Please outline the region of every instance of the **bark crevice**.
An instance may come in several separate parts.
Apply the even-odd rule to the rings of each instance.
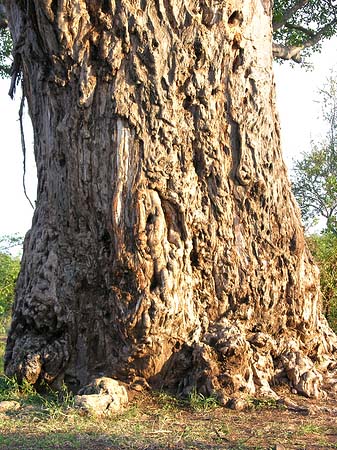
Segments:
[[[320,312],[318,272],[305,246],[298,208],[294,203],[282,158],[272,72],[271,20],[260,0],[219,3],[173,0],[151,3],[78,0],[74,3],[32,1],[30,10],[21,9],[19,1],[6,2],[17,57],[22,61],[25,89],[34,128],[35,152],[39,177],[37,203],[31,231],[27,234],[5,360],[6,372],[33,383],[67,381],[75,390],[101,375],[132,382],[137,376],[187,395],[195,387],[206,395],[215,392],[224,399],[239,392],[247,395],[264,394],[274,396],[273,386],[284,381],[303,395],[317,397],[333,385],[337,341]]]

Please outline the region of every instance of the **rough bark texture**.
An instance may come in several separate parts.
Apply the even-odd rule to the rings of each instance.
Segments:
[[[294,203],[281,154],[278,119],[275,109],[272,63],[270,2],[265,0],[197,1],[190,0],[62,1],[41,0],[17,1],[6,1],[17,59],[21,61],[25,89],[34,129],[36,159],[39,178],[37,204],[32,227],[25,240],[23,260],[6,354],[6,372],[34,383],[63,381],[76,389],[101,374],[131,382],[136,376],[186,395],[195,385],[204,395],[215,391],[224,398],[236,392],[273,394],[272,385],[285,382],[304,395],[319,396],[334,368],[337,341],[320,312],[318,272],[305,245],[298,209]]]

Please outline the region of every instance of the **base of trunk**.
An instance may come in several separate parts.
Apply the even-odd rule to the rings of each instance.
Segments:
[[[69,359],[65,339],[48,343],[44,338],[31,336],[16,340],[11,358],[7,360],[6,374],[37,385],[41,380],[49,382],[56,388],[65,381],[74,392],[97,376],[107,376],[117,378],[131,385],[136,380],[143,379],[145,384],[149,383],[155,389],[163,389],[187,398],[194,390],[205,396],[215,395],[224,403],[234,395],[278,397],[274,390],[275,385],[288,385],[292,392],[311,398],[319,398],[337,393],[337,363],[336,359],[337,341],[336,335],[330,329],[324,317],[319,321],[319,328],[303,339],[303,334],[289,330],[285,333],[275,337],[260,330],[247,331],[246,324],[238,322],[232,323],[227,319],[223,319],[210,327],[199,342],[189,343],[175,343],[171,354],[159,371],[147,376],[160,360],[160,356],[145,359],[129,356],[129,368],[118,364],[112,369],[107,357],[108,371],[88,374],[87,379],[81,381],[72,377],[66,363]]]
[[[27,2],[8,0],[6,4],[14,42],[15,60],[22,62],[23,79],[34,130],[34,145],[39,179],[35,214],[31,231],[27,234],[5,360],[6,374],[36,384],[43,381],[56,385],[63,381],[76,391],[96,377],[108,376],[130,383],[138,377],[186,396],[195,388],[206,396],[214,393],[223,398],[236,394],[273,396],[273,386],[284,382],[303,395],[319,398],[335,383],[337,339],[320,313],[319,273],[306,247],[298,208],[292,195],[280,149],[280,132],[276,110],[272,63],[271,1],[235,0],[220,2],[168,0],[156,2],[134,1]]]
[[[203,342],[197,343],[190,346],[184,345],[181,350],[174,353],[161,372],[151,380],[156,387],[167,388],[183,396],[187,396],[195,389],[206,397],[215,394],[221,399],[228,398],[238,393],[244,396],[259,396],[278,397],[273,388],[279,385],[289,385],[293,393],[297,393],[310,398],[319,398],[337,393],[337,362],[334,356],[337,348],[337,340],[323,317],[322,323],[325,328],[320,330],[320,334],[312,335],[310,341],[311,352],[308,352],[308,343],[295,338],[291,333],[280,336],[276,339],[261,331],[251,332],[246,332],[240,324],[231,324],[226,320],[210,328],[209,332],[204,336]]]

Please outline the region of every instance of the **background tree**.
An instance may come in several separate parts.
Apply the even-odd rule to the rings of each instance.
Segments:
[[[14,299],[15,285],[20,268],[20,259],[18,256],[14,257],[11,253],[11,250],[15,247],[22,245],[22,238],[16,234],[11,236],[4,236],[0,237],[0,332],[1,334],[6,332],[10,322],[11,311]]]
[[[335,73],[332,73],[324,86],[320,91],[320,102],[322,106],[323,118],[328,125],[328,131],[326,137],[323,142],[314,145],[311,151],[303,153],[302,158],[294,162],[292,181],[293,187],[293,191],[302,211],[302,216],[307,227],[309,227],[323,218],[325,221],[325,229],[337,234],[337,224],[336,220],[337,208],[337,78]]]
[[[1,29],[0,27],[0,78],[5,78],[10,76],[10,59],[12,48],[12,41],[8,29]]]
[[[0,78],[4,78],[10,76],[10,59],[12,48],[12,42],[10,34],[8,28],[8,24],[7,20],[4,6],[0,3]]]
[[[320,268],[321,287],[325,312],[331,326],[336,330],[337,326],[337,223],[336,219],[337,211],[337,81],[335,71],[331,73],[320,92],[320,102],[322,106],[322,116],[328,126],[327,135],[323,142],[314,145],[311,151],[303,154],[302,158],[294,163],[293,177],[293,190],[302,212],[302,217],[309,232],[312,225],[325,221],[325,226],[320,234],[308,235],[307,240],[312,253]]]
[[[218,3],[172,0],[163,2],[79,0],[70,2],[40,0],[27,2],[5,1],[14,44],[13,87],[21,72],[34,130],[34,142],[39,182],[32,228],[27,235],[5,358],[6,373],[34,383],[64,381],[75,389],[101,373],[131,382],[139,377],[185,395],[195,388],[205,396],[215,392],[224,398],[237,393],[275,395],[271,386],[285,382],[304,395],[318,397],[334,377],[336,338],[320,311],[318,271],[305,244],[298,208],[291,193],[281,154],[272,69],[271,1],[239,0]]]
[[[310,249],[320,269],[320,279],[323,302],[324,308],[324,312],[332,328],[337,332],[337,235],[330,231],[326,231],[320,235],[316,234],[308,236],[307,239]]]

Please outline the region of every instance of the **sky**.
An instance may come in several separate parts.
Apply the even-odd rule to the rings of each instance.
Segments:
[[[319,141],[323,139],[327,129],[326,125],[321,121],[322,109],[322,105],[318,103],[319,97],[318,92],[323,85],[333,68],[337,74],[337,36],[332,39],[323,43],[321,54],[315,54],[309,59],[314,68],[310,71],[306,71],[298,65],[291,67],[289,63],[281,64],[274,63],[278,110],[281,124],[282,148],[285,161],[289,168],[291,168],[292,159],[299,159],[303,151],[310,150],[310,145],[312,141]]]
[[[337,36],[333,39],[325,42],[322,47],[322,52],[311,57],[313,70],[309,72],[298,66],[293,68],[287,63],[280,65],[276,63],[274,68],[277,94],[278,107],[281,125],[283,153],[286,164],[291,167],[292,160],[300,158],[302,152],[309,150],[311,141],[318,141],[324,137],[325,128],[320,118],[321,107],[317,102],[319,89],[328,75],[331,68],[337,68]],[[23,234],[30,228],[33,210],[24,194],[22,185],[23,167],[23,158],[20,139],[20,131],[18,119],[18,114],[20,103],[20,93],[18,89],[15,100],[11,100],[7,94],[9,87],[9,80],[0,80],[0,123],[1,129],[0,168],[0,234],[12,234],[16,232]],[[25,136],[27,149],[26,162],[26,184],[28,196],[34,202],[36,190],[36,174],[33,151],[33,136],[27,113],[25,113]]]

